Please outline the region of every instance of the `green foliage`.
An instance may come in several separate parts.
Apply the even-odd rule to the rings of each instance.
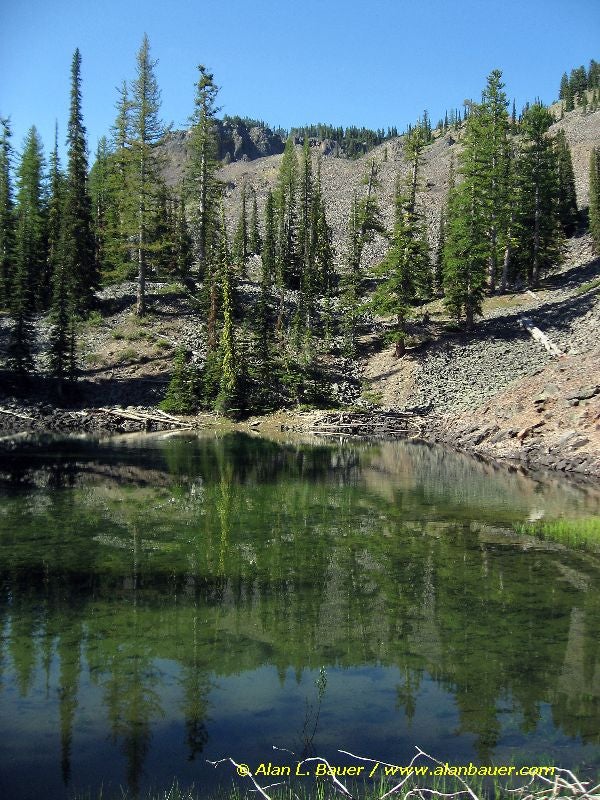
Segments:
[[[262,251],[262,240],[259,228],[258,216],[257,199],[255,188],[252,188],[252,205],[250,221],[249,236],[249,252],[255,255],[260,255]]]
[[[81,57],[78,49],[73,56],[71,71],[71,93],[70,112],[67,134],[68,156],[64,193],[65,197],[61,220],[60,258],[66,271],[69,284],[67,288],[80,309],[88,309],[92,303],[94,289],[100,284],[94,253],[94,241],[91,205],[88,189],[88,174],[86,132],[82,121],[81,98]]]
[[[17,170],[16,237],[16,248],[15,283],[20,282],[21,286],[17,291],[24,294],[24,301],[29,309],[41,307],[40,287],[44,281],[47,264],[46,257],[46,228],[47,198],[44,186],[44,160],[41,139],[33,126],[28,133],[24,143],[22,157]]]
[[[189,362],[188,355],[182,347],[177,349],[173,364],[173,372],[164,399],[158,406],[163,410],[171,413],[192,414],[198,407],[198,375],[194,366]]]
[[[375,291],[370,303],[375,312],[383,316],[394,316],[396,320],[395,340],[397,357],[403,355],[405,347],[405,320],[412,305],[430,299],[432,279],[425,224],[417,205],[418,172],[420,155],[427,136],[417,128],[407,139],[406,154],[412,165],[408,185],[404,188],[398,183],[395,202],[395,222],[388,253],[376,272],[383,280]]]
[[[189,144],[190,159],[185,186],[187,197],[194,205],[192,209],[193,236],[198,273],[200,278],[211,272],[214,266],[218,244],[218,209],[221,193],[221,189],[215,174],[219,166],[218,159],[218,146],[214,131],[214,122],[217,111],[216,100],[219,89],[215,84],[213,74],[207,71],[204,65],[198,65],[199,77],[196,84],[195,109],[191,119],[192,125]]]
[[[564,132],[561,128],[554,137],[555,159],[557,171],[557,186],[558,194],[557,198],[558,208],[558,214],[563,232],[567,237],[574,234],[577,223],[577,203],[574,174],[570,149]]]
[[[235,265],[240,269],[242,275],[244,275],[246,270],[246,265],[249,254],[249,239],[247,209],[247,189],[244,183],[241,190],[241,207],[237,225],[234,236],[232,254]]]
[[[142,316],[146,310],[146,293],[145,288],[147,264],[147,255],[151,242],[148,234],[155,207],[155,199],[158,188],[162,182],[161,173],[162,159],[156,146],[168,130],[159,115],[161,100],[160,93],[155,75],[156,61],[151,60],[148,36],[144,35],[142,43],[137,55],[136,77],[132,84],[130,108],[131,112],[130,177],[130,197],[135,204],[136,214],[129,218],[135,221],[135,226],[131,233],[135,234],[137,242],[138,280],[136,312]]]
[[[340,152],[353,159],[365,154],[384,141],[398,136],[398,131],[394,126],[386,129],[372,130],[367,128],[352,126],[345,128],[341,126],[334,126],[321,123],[291,129],[290,135],[304,140],[312,138],[319,140],[331,140],[337,143]]]
[[[517,180],[517,197],[516,264],[519,271],[533,287],[537,286],[541,277],[559,263],[563,236],[559,211],[559,198],[557,154],[552,141],[546,134],[553,121],[552,115],[541,103],[535,103],[524,114],[521,122],[522,138],[521,147],[516,168]]]
[[[0,307],[6,307],[10,304],[11,288],[11,282],[15,266],[15,215],[13,191],[11,173],[12,148],[10,142],[11,131],[8,119],[0,119],[1,132],[0,143]]]
[[[443,281],[444,285],[444,303],[450,314],[457,320],[465,319],[468,329],[473,326],[475,316],[481,315],[486,279],[486,271],[488,250],[486,246],[484,219],[476,202],[474,187],[464,180],[451,192],[448,202],[448,216],[445,235]]]

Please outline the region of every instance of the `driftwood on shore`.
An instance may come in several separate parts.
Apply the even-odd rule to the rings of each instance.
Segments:
[[[421,436],[423,431],[422,421],[412,412],[396,412],[374,411],[367,414],[352,412],[336,412],[325,415],[311,426],[310,433],[326,437],[333,437],[342,436],[392,438],[400,437],[404,438],[409,437]]]
[[[28,415],[22,414],[23,413],[18,413],[8,409],[0,408],[0,414],[4,414],[16,417],[22,419],[30,420],[34,420],[34,418]]]
[[[193,427],[190,423],[175,417],[164,412],[159,409],[154,409],[150,412],[140,410],[131,408],[124,409],[118,408],[108,408],[102,407],[94,410],[124,419],[133,421],[142,422],[147,425],[153,422],[161,424],[168,427],[176,427],[182,429],[190,429]]]

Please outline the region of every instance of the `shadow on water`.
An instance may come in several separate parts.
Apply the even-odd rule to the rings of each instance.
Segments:
[[[84,439],[47,440],[16,445],[0,466],[0,771],[3,789],[16,800],[47,788],[57,798],[76,788],[127,785],[134,794],[147,786],[170,786],[173,778],[211,788],[220,777],[204,761],[228,754],[252,765],[275,759],[272,744],[333,754],[338,747],[407,764],[415,743],[449,761],[560,758],[562,766],[600,763],[600,555],[515,533],[517,524],[546,517],[598,515],[600,501],[593,488],[511,472],[441,449],[406,443],[323,445],[281,444],[246,435],[217,437],[138,437],[96,442]]]

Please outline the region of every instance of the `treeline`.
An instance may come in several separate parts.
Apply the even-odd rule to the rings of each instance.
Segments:
[[[561,78],[559,90],[559,98],[562,102],[562,107],[565,112],[573,111],[575,107],[581,107],[585,113],[589,111],[596,111],[600,106],[600,63],[592,59],[587,70],[583,64],[579,67],[572,69],[569,75],[565,72]]]
[[[375,147],[387,140],[398,136],[398,130],[395,126],[374,130],[363,127],[349,126],[351,127],[336,126],[320,123],[290,129],[287,135],[302,138],[314,138],[320,140],[330,140],[336,142],[340,150],[349,158],[356,158],[367,153]]]

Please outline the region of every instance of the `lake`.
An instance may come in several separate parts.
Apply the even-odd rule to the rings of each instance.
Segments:
[[[121,785],[133,792],[193,783],[201,792],[242,782],[228,764],[214,769],[207,761],[229,756],[248,765],[294,763],[294,757],[272,747],[327,756],[335,764],[356,763],[335,753],[340,749],[402,765],[411,761],[416,744],[444,762],[554,764],[579,770],[582,776],[600,773],[600,545],[530,535],[524,523],[589,519],[600,515],[600,495],[593,487],[487,464],[445,449],[409,442],[280,442],[239,434],[19,440],[0,462],[0,796],[17,800],[116,792]]]

